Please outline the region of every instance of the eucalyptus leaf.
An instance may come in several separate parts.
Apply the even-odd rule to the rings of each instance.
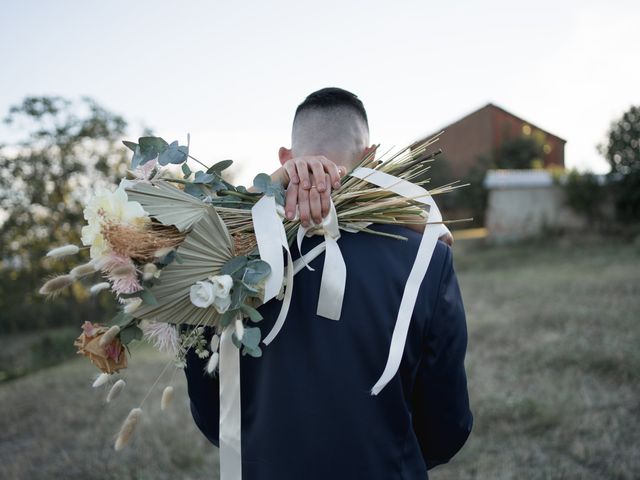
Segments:
[[[137,147],[138,147],[138,144],[136,143],[124,140],[123,139],[123,144],[132,151],[135,152]]]
[[[241,307],[242,312],[249,316],[250,320],[256,323],[262,320],[264,318],[263,317],[258,310],[249,305],[245,304],[244,303]]]
[[[225,328],[233,321],[237,314],[237,310],[227,310],[222,316],[220,320],[220,324],[222,328]]]
[[[267,262],[258,259],[248,262],[242,279],[246,284],[254,285],[258,284],[261,280],[265,278],[270,274],[271,270],[270,266]]]
[[[191,169],[190,168],[187,163],[183,163],[181,168],[185,179],[189,177],[192,173]]]
[[[136,340],[141,340],[143,336],[143,332],[136,324],[132,324],[127,327],[121,330],[119,334],[121,343],[126,345],[130,343],[131,341]]]
[[[160,165],[175,164],[180,164],[186,161],[188,157],[188,146],[179,146],[177,141],[174,141],[163,150],[159,153],[158,162]]]
[[[234,257],[224,264],[221,269],[220,272],[221,275],[230,275],[237,278],[242,278],[242,274],[247,265],[248,261],[247,257],[243,255],[239,255]]]
[[[219,174],[224,170],[233,164],[233,160],[223,160],[219,162],[218,162],[209,168],[206,172],[208,174],[216,173]]]
[[[110,326],[117,325],[122,328],[129,324],[134,319],[133,315],[123,312],[125,311],[120,311],[116,316],[111,319],[108,323]]]
[[[261,330],[257,327],[245,327],[244,332],[242,338],[242,344],[246,346],[249,349],[255,349],[259,345],[261,338]]]
[[[216,180],[216,178],[213,174],[209,174],[202,171],[196,171],[193,183],[200,184],[208,184]]]
[[[271,177],[264,173],[260,173],[255,177],[253,181],[253,185],[256,191],[267,194],[266,193],[271,184]]]
[[[260,346],[256,346],[256,347],[252,349],[248,349],[245,345],[242,350],[242,355],[244,355],[248,354],[253,357],[258,358],[262,356],[262,350]]]

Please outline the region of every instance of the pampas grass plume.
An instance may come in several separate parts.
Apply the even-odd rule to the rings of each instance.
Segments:
[[[169,405],[173,397],[173,393],[174,389],[173,386],[167,386],[163,391],[161,402],[161,410],[166,410],[166,409]]]
[[[79,246],[68,244],[70,245],[66,245],[52,249],[45,255],[48,257],[53,257],[58,258],[66,256],[75,254],[79,252]]]
[[[75,279],[77,279],[90,274],[94,273],[96,270],[94,264],[91,262],[84,264],[75,267],[68,273]]]
[[[49,280],[40,288],[39,293],[45,295],[53,296],[58,293],[63,289],[72,284],[75,279],[70,275],[59,275]]]
[[[117,398],[124,388],[126,384],[124,380],[123,379],[119,379],[110,389],[106,398],[106,402],[110,402],[116,398]]]
[[[123,423],[118,434],[114,447],[115,451],[120,451],[130,440],[135,428],[139,421],[142,413],[142,409],[138,407],[132,409]]]
[[[117,336],[120,331],[120,327],[117,325],[115,325],[111,327],[100,337],[99,344],[102,348],[106,346],[113,341],[113,339]]]
[[[97,388],[103,385],[107,382],[109,378],[109,374],[105,373],[101,373],[95,380],[92,385],[92,387]]]

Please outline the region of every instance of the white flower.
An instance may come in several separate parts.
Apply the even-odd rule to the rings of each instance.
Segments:
[[[215,293],[216,291],[214,286],[211,282],[207,281],[199,281],[191,287],[190,292],[190,299],[193,305],[200,308],[206,308],[212,305],[216,297]]]
[[[101,231],[103,223],[110,221],[121,224],[135,225],[144,223],[149,221],[148,215],[139,202],[129,201],[125,188],[126,184],[122,183],[114,192],[102,188],[91,198],[83,212],[88,224],[82,228],[82,244],[91,246],[90,253],[92,259],[98,258],[105,254],[109,249]]]
[[[231,304],[230,292],[233,285],[233,280],[231,276],[227,275],[211,276],[208,281],[199,281],[190,288],[190,299],[193,304],[200,308],[206,308],[212,305],[220,315],[227,311]]]

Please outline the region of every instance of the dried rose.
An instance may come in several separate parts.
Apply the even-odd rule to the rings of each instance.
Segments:
[[[85,321],[82,327],[83,333],[74,341],[74,346],[78,347],[78,353],[82,354],[88,357],[92,363],[98,367],[102,372],[110,374],[127,367],[127,359],[124,346],[117,337],[102,347],[100,344],[100,339],[109,329],[109,327]]]

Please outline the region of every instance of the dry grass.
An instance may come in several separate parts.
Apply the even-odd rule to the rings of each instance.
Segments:
[[[640,283],[640,252],[632,246],[606,243],[523,246],[475,249],[459,241],[453,251],[468,314],[469,332],[468,376],[476,424],[468,444],[450,464],[432,470],[431,479],[630,479],[640,477],[640,457],[636,449],[640,442]],[[126,371],[127,387],[111,405],[104,402],[109,386],[93,390],[90,385],[97,370],[82,357],[0,385],[0,479],[164,479],[217,478],[217,450],[208,444],[191,420],[183,373],[176,374],[174,400],[166,413],[159,410],[164,382],[160,383],[145,404],[142,420],[131,444],[121,452],[113,452],[113,442],[121,423],[163,367],[162,357],[147,347],[134,352],[136,367]]]
[[[467,363],[471,399],[476,421],[471,438],[460,454],[448,465],[433,470],[432,479],[634,479],[640,477],[640,349],[640,276],[640,250],[629,245],[568,240],[559,245],[545,244],[466,251],[460,248],[454,254],[468,316],[469,344]]]

